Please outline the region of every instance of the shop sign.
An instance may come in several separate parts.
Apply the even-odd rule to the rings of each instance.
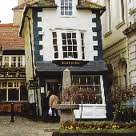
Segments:
[[[29,88],[34,89],[39,87],[38,80],[29,80]]]
[[[60,65],[74,65],[72,66],[76,65],[74,66],[80,66],[85,64],[89,62],[88,61],[84,61],[72,60],[54,60],[53,63]]]

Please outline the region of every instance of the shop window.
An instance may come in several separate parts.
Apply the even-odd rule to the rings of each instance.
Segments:
[[[7,92],[6,94],[6,89],[0,89],[0,101],[6,101],[6,96]]]
[[[94,104],[97,103],[97,104],[101,104],[102,102],[102,92],[101,87],[100,76],[94,75],[73,75],[72,78],[72,85],[75,86],[79,87],[80,89],[84,89],[84,88],[89,90],[92,91],[92,92],[95,96],[96,100]]]
[[[18,101],[19,99],[19,90],[15,89],[8,89],[8,100],[11,101]]]

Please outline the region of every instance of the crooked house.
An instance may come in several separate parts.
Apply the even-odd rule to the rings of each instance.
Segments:
[[[77,86],[81,88],[90,88],[95,91],[95,94],[97,98],[97,101],[92,103],[84,103],[83,108],[82,119],[101,119],[106,118],[106,113],[105,94],[106,90],[104,86],[105,81],[104,76],[107,70],[106,66],[103,60],[102,44],[101,29],[101,16],[105,10],[105,7],[91,2],[88,0],[39,0],[38,2],[34,2],[25,5],[23,15],[22,22],[20,30],[20,36],[24,37],[25,41],[26,68],[26,76],[28,92],[28,99],[29,103],[36,103],[36,110],[41,117],[44,111],[43,106],[44,104],[42,100],[43,96],[46,96],[48,90],[57,91],[60,93],[63,91],[64,85],[67,81],[67,78],[64,78],[63,74],[66,69],[70,71],[70,76],[71,82],[71,86]],[[80,104],[79,110],[74,110],[75,118],[80,118],[81,106]]]

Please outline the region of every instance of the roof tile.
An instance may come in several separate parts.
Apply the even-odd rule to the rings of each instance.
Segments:
[[[24,49],[24,42],[23,38],[19,37],[18,34],[19,30],[19,26],[12,24],[0,24],[0,48],[2,47],[3,50],[8,49]]]

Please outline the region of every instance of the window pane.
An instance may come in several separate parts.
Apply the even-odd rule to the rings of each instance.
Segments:
[[[69,11],[69,15],[72,15],[72,11]]]
[[[87,79],[87,84],[89,85],[93,85],[93,76],[88,76]]]
[[[61,0],[61,5],[64,5],[64,0]]]
[[[99,86],[95,86],[95,90],[96,94],[101,94],[101,87]]]
[[[13,87],[13,82],[8,82],[8,87]]]
[[[74,58],[78,58],[77,52],[74,52],[73,54]]]
[[[57,36],[56,32],[51,33],[53,34],[53,38],[56,38]]]
[[[94,76],[94,80],[96,85],[100,85],[100,77],[98,76]]]
[[[83,84],[81,85],[86,84],[86,77],[85,76],[81,76],[80,79],[80,84]]]
[[[58,51],[58,47],[56,46],[54,46],[54,51]]]
[[[72,51],[72,46],[68,46],[68,51]]]
[[[70,38],[68,41],[68,45],[72,45],[72,42]]]
[[[54,54],[54,58],[58,58],[58,52],[55,52]]]
[[[68,52],[68,57],[71,58],[73,57],[72,52]]]
[[[27,90],[25,86],[21,86],[20,89],[20,100],[28,100],[28,94]]]
[[[66,40],[62,40],[62,44],[65,45],[66,45]]]
[[[71,33],[67,33],[67,38],[70,39],[71,39]]]
[[[19,58],[18,56],[18,67],[24,66],[23,65],[23,59],[21,55]]]
[[[67,52],[63,52],[63,58],[67,58],[68,56],[67,57]]]
[[[76,33],[72,33],[72,38],[76,38]]]
[[[73,45],[77,45],[77,43],[76,39],[73,39]]]
[[[8,100],[11,101],[15,101],[19,100],[19,90],[15,89],[9,89],[8,92]]]
[[[7,82],[2,82],[2,87],[7,87]]]
[[[0,89],[0,101],[6,101],[6,96],[7,92],[6,94],[6,89]]]
[[[77,51],[77,46],[73,46],[73,51]]]
[[[63,51],[67,51],[67,47],[65,45],[63,48]]]
[[[62,39],[66,39],[66,34],[64,33],[62,33]]]
[[[57,39],[53,39],[53,44],[56,45],[57,45]]]
[[[11,66],[16,66],[16,57],[11,57]]]

